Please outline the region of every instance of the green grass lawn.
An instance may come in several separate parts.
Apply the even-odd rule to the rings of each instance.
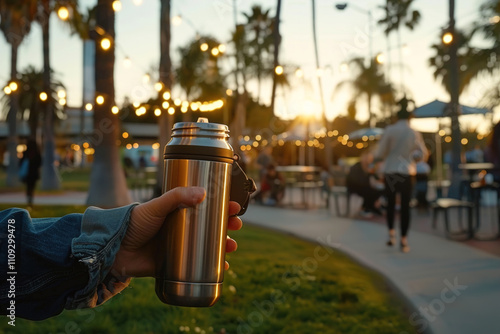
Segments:
[[[360,266],[341,253],[282,234],[251,226],[245,226],[242,230],[230,233],[239,243],[238,251],[227,256],[232,268],[226,272],[222,297],[216,305],[210,308],[188,308],[168,306],[158,300],[154,291],[154,278],[136,278],[125,291],[98,308],[75,311],[65,311],[59,316],[40,322],[34,322],[17,319],[15,329],[7,325],[7,317],[0,324],[0,333],[117,333],[121,334],[152,333],[222,333],[223,328],[228,333],[385,333],[415,332],[408,322],[404,305],[394,297],[382,277]],[[33,208],[32,217],[60,216],[70,212],[83,212],[85,207],[43,206]]]

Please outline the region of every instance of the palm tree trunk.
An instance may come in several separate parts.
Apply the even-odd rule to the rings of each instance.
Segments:
[[[277,0],[276,14],[275,16],[273,36],[274,46],[274,60],[273,83],[272,87],[271,106],[271,110],[274,115],[274,108],[276,91],[277,81],[277,74],[275,70],[279,63],[279,46],[281,41],[281,37],[279,29],[280,23],[281,4],[281,0]]]
[[[312,0],[312,12],[313,34],[314,48],[315,54],[316,68],[319,69],[320,67],[317,38],[316,29],[316,15],[315,0]],[[324,125],[326,130],[328,131],[329,125],[326,115],[326,107],[323,94],[322,81],[321,76],[317,76],[320,97],[322,109],[322,116]],[[332,162],[331,141],[330,137],[326,135],[325,140],[325,165],[328,171],[330,170]]]
[[[170,0],[160,0],[161,4],[160,13],[160,50],[159,79],[163,84],[166,91],[171,91],[172,85],[172,65],[170,55],[171,31],[170,13],[171,5]],[[160,147],[158,155],[158,160],[156,180],[156,186],[154,192],[155,197],[161,195],[162,191],[164,168],[164,157],[163,150],[170,138],[171,133],[171,129],[173,125],[173,117],[166,112],[164,112],[158,117],[159,135],[158,142],[159,140]]]
[[[43,158],[41,178],[41,189],[46,190],[60,189],[60,181],[54,164],[55,156],[55,142],[53,125],[54,123],[54,106],[51,94],[51,76],[49,34],[50,9],[48,0],[43,0],[43,13],[44,17],[41,23],[42,29],[43,51],[43,90],[47,93],[48,97],[47,101],[44,104],[44,113],[43,136],[44,140],[43,145]]]
[[[111,113],[111,109],[115,102],[114,89],[114,67],[115,57],[114,50],[115,32],[114,28],[115,18],[112,4],[113,0],[98,0],[96,11],[96,25],[104,29],[112,42],[111,48],[107,51],[100,48],[100,38],[96,40],[95,84],[96,94],[104,96],[104,102],[101,106],[96,104],[94,111],[94,132],[91,142],[95,149],[95,154],[91,172],[89,193],[87,200],[87,205],[97,205],[103,207],[114,207],[128,204],[132,202],[126,183],[124,172],[120,162],[119,149],[116,144],[118,139],[120,127],[119,118]]]
[[[7,118],[8,127],[9,131],[7,143],[7,147],[9,154],[9,163],[7,173],[6,186],[13,187],[19,184],[18,179],[18,168],[17,147],[18,143],[17,130],[17,115],[19,107],[18,95],[18,91],[16,91],[11,93],[10,98],[10,109]],[[17,79],[17,66],[18,44],[13,43],[11,47],[11,82]]]
[[[397,32],[398,44],[399,59],[400,73],[400,78],[401,84],[400,82],[401,88],[401,92],[404,93],[404,68],[402,52],[401,37],[401,32],[399,28],[398,28]]]
[[[451,166],[452,174],[452,179],[448,196],[458,198],[461,176],[461,172],[459,168],[461,147],[461,138],[460,125],[458,116],[459,96],[459,71],[457,53],[457,38],[455,38],[450,45],[449,54],[450,58],[449,65],[450,92],[451,112],[452,144],[452,162]],[[455,26],[455,0],[449,0],[449,31],[454,35],[456,35]]]

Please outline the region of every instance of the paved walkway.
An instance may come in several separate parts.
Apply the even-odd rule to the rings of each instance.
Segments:
[[[402,254],[397,248],[386,247],[386,229],[381,218],[368,221],[355,218],[340,218],[330,211],[324,208],[304,210],[285,208],[274,208],[255,205],[251,205],[243,218],[245,222],[270,228],[336,248],[349,255],[364,265],[377,271],[386,277],[389,281],[406,299],[414,309],[408,320],[414,327],[417,332],[431,332],[436,334],[459,333],[500,333],[500,324],[498,320],[500,300],[500,253],[496,254],[495,250],[489,253],[474,247],[474,245],[445,239],[442,234],[428,229],[429,224],[428,215],[414,214],[415,220],[410,237],[411,253]],[[35,197],[35,205],[66,204],[85,204],[86,193],[67,192],[59,194],[39,196]],[[2,193],[0,197],[0,203],[24,203],[24,195],[20,193]]]

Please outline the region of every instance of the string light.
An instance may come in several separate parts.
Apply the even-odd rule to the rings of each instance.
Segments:
[[[168,113],[169,115],[173,115],[175,113],[175,109],[173,107],[169,107],[171,108],[168,108]]]
[[[102,49],[105,51],[109,50],[111,47],[111,40],[108,38],[106,37],[102,39],[100,43]]]
[[[125,57],[123,61],[123,65],[127,68],[129,68],[130,67],[132,62],[131,61],[129,57],[127,57],[129,56]]]
[[[13,92],[17,91],[18,87],[18,84],[15,82],[13,81],[9,83],[9,87],[12,92]]]
[[[116,115],[117,114],[119,113],[119,108],[117,106],[113,106],[111,109],[112,113]]]
[[[215,56],[219,55],[219,49],[217,48],[212,48],[211,53],[214,57]]]
[[[85,108],[87,111],[91,111],[93,109],[93,105],[91,103],[87,103],[85,106]]]
[[[154,87],[157,92],[160,92],[163,88],[163,84],[160,82],[156,82],[158,83],[155,83]]]
[[[376,62],[379,64],[383,64],[385,61],[385,55],[382,53],[378,53],[380,54],[377,54],[376,58]]]
[[[113,0],[112,7],[115,12],[121,11],[122,7],[121,1],[117,0],[115,0],[114,2]]]
[[[68,9],[65,7],[63,6],[59,8],[57,12],[58,17],[62,20],[65,21],[69,18],[70,14]]]
[[[162,104],[162,108],[164,109],[168,109],[170,105],[168,101],[164,101]]]
[[[60,99],[62,99],[66,98],[66,92],[63,90],[59,90],[57,94]]]
[[[200,50],[204,52],[208,50],[209,47],[207,43],[202,43],[200,46]]]
[[[39,95],[40,100],[42,101],[46,101],[48,98],[48,97],[47,93],[43,92],[42,91]]]
[[[5,86],[3,90],[5,91],[3,92],[7,95],[10,95],[12,92],[11,88],[9,86]]]
[[[127,132],[123,132],[122,135],[123,138],[126,139],[129,137],[129,133]]]
[[[157,117],[161,115],[161,110],[158,108],[156,108],[154,112],[155,116],[157,116]]]
[[[295,72],[296,77],[301,78],[303,77],[303,70],[299,68],[299,70],[298,68]]]
[[[163,93],[163,99],[168,100],[172,97],[171,96],[170,92],[167,91]]]
[[[102,95],[98,95],[96,98],[96,102],[98,105],[102,105],[104,102],[104,97]]]
[[[226,51],[226,47],[225,44],[220,44],[218,47],[218,49],[220,53],[224,53]]]
[[[442,40],[444,44],[450,44],[453,40],[453,34],[451,32],[447,32],[443,35]]]
[[[284,71],[283,67],[280,65],[279,65],[275,67],[275,73],[278,75],[282,75]]]

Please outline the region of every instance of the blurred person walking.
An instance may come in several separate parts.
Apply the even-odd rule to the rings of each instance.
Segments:
[[[34,139],[29,139],[27,143],[27,147],[19,163],[19,177],[22,182],[26,184],[27,204],[30,208],[33,204],[34,190],[37,182],[40,177],[40,169],[42,160],[39,147]]]
[[[411,113],[408,109],[409,102],[406,97],[397,102],[400,108],[397,114],[398,119],[396,123],[387,127],[379,143],[378,149],[374,155],[376,162],[385,161],[383,168],[387,201],[387,213],[386,218],[389,231],[389,239],[386,244],[392,247],[395,243],[395,231],[394,224],[396,201],[396,195],[399,193],[401,197],[400,222],[400,248],[402,252],[406,253],[410,251],[407,236],[410,224],[410,202],[412,195],[412,189],[413,177],[416,173],[415,161],[411,158],[415,151],[420,151],[424,160],[427,159],[428,153],[423,140],[421,134],[411,128],[409,124]]]

